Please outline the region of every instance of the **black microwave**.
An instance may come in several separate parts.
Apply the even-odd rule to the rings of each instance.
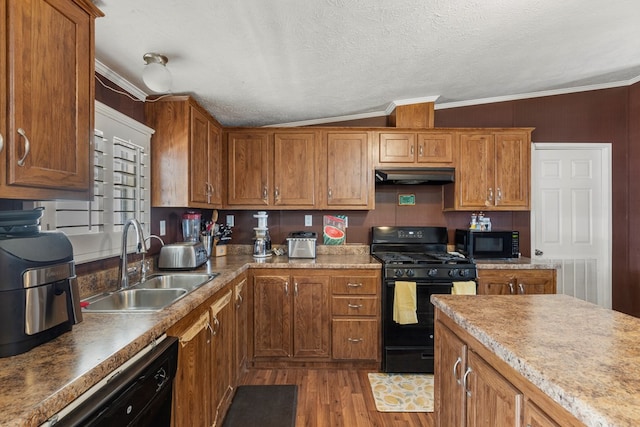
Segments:
[[[455,234],[455,247],[456,251],[471,259],[494,259],[517,258],[520,256],[519,242],[519,231],[478,231],[463,229],[456,229]]]

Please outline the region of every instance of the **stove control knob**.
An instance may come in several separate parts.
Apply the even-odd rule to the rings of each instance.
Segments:
[[[405,272],[401,269],[398,269],[394,270],[394,276],[397,277],[402,277],[404,273]]]
[[[430,277],[435,277],[437,275],[438,271],[436,268],[432,268],[427,271],[427,275]]]
[[[460,277],[467,277],[471,274],[470,273],[469,269],[461,269],[459,273]]]
[[[410,269],[408,269],[406,270],[406,274],[408,277],[412,277],[416,275],[415,274],[414,270]]]
[[[458,271],[460,270],[454,268],[454,269],[449,270],[448,274],[450,277],[454,277],[458,275]]]

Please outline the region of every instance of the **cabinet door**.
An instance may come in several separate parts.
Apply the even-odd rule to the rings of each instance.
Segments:
[[[494,192],[494,151],[493,136],[489,134],[459,134],[459,151],[458,166],[456,170],[456,180],[458,204],[460,208],[474,208],[483,209],[493,204]]]
[[[466,365],[467,346],[459,337],[438,321],[435,332],[435,352],[436,350],[434,381],[436,425],[440,427],[465,427],[465,394],[461,384]]]
[[[236,383],[244,371],[247,361],[248,335],[248,324],[247,281],[245,277],[241,281],[234,286],[235,298],[235,327],[236,331],[235,338],[235,367]]]
[[[490,270],[480,269],[478,272],[478,294],[493,295],[539,294],[556,294],[556,271],[552,269],[522,269],[518,270],[510,269],[503,270],[499,269],[494,269]]]
[[[212,123],[209,123],[208,154],[208,173],[209,193],[208,203],[216,207],[221,207],[223,200],[223,188],[222,179],[223,175],[222,170],[224,163],[222,160],[222,130],[216,125]]]
[[[187,322],[182,321],[170,329],[166,334],[179,337],[180,343],[178,358],[178,366],[174,384],[172,419],[172,427],[207,427],[211,425],[210,416],[210,398],[211,394],[210,365],[211,336],[209,329],[209,312],[204,312],[198,317]]]
[[[518,293],[523,294],[556,294],[556,270],[541,270],[535,269],[533,270],[520,270],[517,274],[517,285]]]
[[[316,190],[318,186],[317,171],[315,160],[318,154],[315,133],[311,132],[307,133],[286,133],[282,132],[274,134],[274,181],[273,198],[275,206],[300,207],[314,208]]]
[[[340,133],[328,132],[326,136],[326,148],[327,152],[326,177],[327,186],[326,201],[326,208],[349,207],[354,209],[363,208],[372,208],[374,204],[374,184],[372,178],[373,171],[370,163],[368,150],[369,140],[368,132],[350,132]]]
[[[517,280],[512,270],[478,270],[478,286],[477,293],[481,295],[515,295],[517,292]]]
[[[416,159],[416,133],[380,133],[378,139],[378,160],[380,164],[391,163],[414,163]]]
[[[441,133],[431,132],[429,133],[419,133],[417,136],[418,140],[417,157],[417,161],[420,166],[424,166],[430,164],[437,166],[449,166],[453,164],[453,133]]]
[[[334,318],[332,321],[332,355],[333,359],[354,360],[378,360],[378,355],[380,348],[378,337],[378,323],[377,319],[352,319]]]
[[[272,202],[270,190],[271,183],[270,178],[272,152],[270,142],[269,134],[257,132],[253,133],[237,133],[233,132],[228,134],[228,186],[227,203],[232,206],[243,205],[257,207],[269,206]]]
[[[211,408],[213,420],[212,425],[219,425],[230,403],[233,392],[234,380],[233,361],[234,312],[232,302],[233,290],[226,290],[224,294],[214,301],[209,308],[211,319],[212,334],[211,343],[211,375],[210,379],[212,392],[211,399]]]
[[[467,409],[466,418],[468,427],[492,427],[496,425],[496,420],[500,420],[500,425],[509,426],[517,426],[521,423],[523,400],[523,394],[473,351],[468,351],[468,368],[471,372],[467,375],[466,388],[466,395]]]
[[[294,316],[293,327],[294,357],[329,357],[330,353],[330,289],[328,276],[293,276]]]
[[[66,0],[53,0],[47,1],[24,0],[8,2],[8,19],[6,30],[3,24],[3,41],[8,40],[8,55],[7,68],[3,70],[2,79],[7,79],[8,89],[7,98],[8,118],[6,140],[7,184],[11,185],[79,191],[79,197],[88,198],[92,187],[93,169],[93,154],[92,150],[94,98],[93,16],[74,2]],[[6,189],[10,196],[12,189]],[[9,36],[5,39],[5,30]]]
[[[530,205],[529,201],[530,191],[530,140],[528,132],[500,132],[495,134],[495,151],[496,155],[495,168],[495,186],[494,201],[496,206],[507,208],[528,208]]]
[[[191,107],[190,110],[190,169],[190,202],[207,204],[209,200],[209,159],[210,155],[209,150],[209,124],[206,116],[195,108]]]
[[[293,292],[289,282],[289,276],[274,276],[260,275],[254,277],[253,289],[254,309],[253,334],[254,357],[288,357],[292,354],[291,321],[292,317],[290,292]]]
[[[560,427],[560,424],[557,423],[548,415],[537,406],[530,401],[527,401],[525,405],[524,412],[524,426],[529,427]]]

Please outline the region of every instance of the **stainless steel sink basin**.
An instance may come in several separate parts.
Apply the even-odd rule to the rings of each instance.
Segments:
[[[157,311],[171,304],[187,294],[188,291],[184,289],[128,289],[104,295],[88,300],[88,305],[84,307],[84,310],[90,312],[110,312],[133,311]]]
[[[83,310],[87,312],[135,312],[158,311],[168,306],[209,281],[216,277],[219,273],[168,273],[164,274],[155,274],[150,276],[143,282],[135,284],[127,289],[95,296],[83,301]]]
[[[208,282],[217,276],[217,273],[212,274],[188,273],[168,273],[166,274],[155,274],[150,276],[143,282],[132,286],[132,289],[184,289],[190,292]]]

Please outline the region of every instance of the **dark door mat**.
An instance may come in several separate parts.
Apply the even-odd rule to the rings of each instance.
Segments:
[[[223,427],[248,427],[252,426],[269,427],[294,427],[295,423],[297,399],[297,385],[246,385],[238,387],[224,421]]]

